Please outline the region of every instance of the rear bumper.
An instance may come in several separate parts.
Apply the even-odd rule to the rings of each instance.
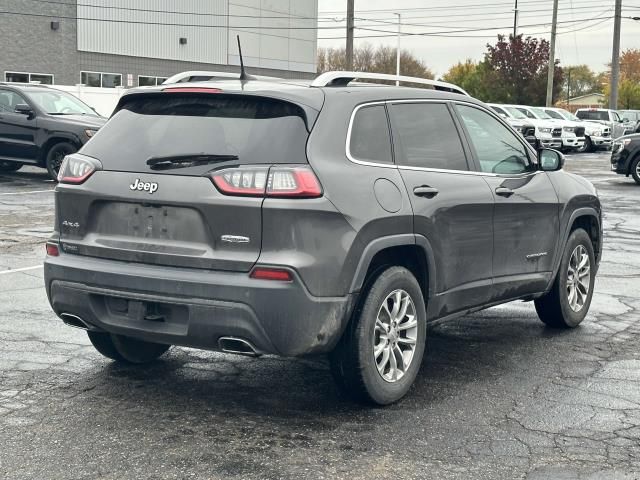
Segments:
[[[47,257],[44,270],[46,290],[51,306],[57,315],[65,313],[77,316],[97,329],[153,342],[207,349],[218,349],[219,337],[232,337],[244,339],[253,345],[258,353],[264,353],[291,356],[328,352],[335,346],[349,318],[353,297],[315,297],[311,296],[296,273],[292,282],[284,282],[250,279],[248,274],[137,264],[61,253],[60,257]]]

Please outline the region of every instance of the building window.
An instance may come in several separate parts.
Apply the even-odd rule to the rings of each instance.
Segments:
[[[83,71],[81,74],[81,83],[87,86],[93,87],[112,88],[122,86],[122,75],[118,74],[97,72],[89,72]]]
[[[160,85],[168,78],[166,77],[144,76],[140,75],[138,77],[138,86],[153,86]]]
[[[5,82],[32,83],[36,83],[52,85],[54,82],[54,76],[50,74],[32,73],[24,72],[5,72]]]

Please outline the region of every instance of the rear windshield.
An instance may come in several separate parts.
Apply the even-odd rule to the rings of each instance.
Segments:
[[[609,121],[609,116],[608,111],[596,111],[598,110],[590,111],[585,110],[583,111],[578,111],[576,116],[580,119],[589,120],[600,120]]]
[[[159,93],[134,97],[122,106],[82,150],[83,154],[99,159],[105,170],[165,173],[184,175],[199,175],[218,167],[239,164],[306,163],[306,144],[308,136],[304,111],[296,104],[264,97],[207,93],[197,94]],[[194,161],[190,163],[188,155],[194,155]]]

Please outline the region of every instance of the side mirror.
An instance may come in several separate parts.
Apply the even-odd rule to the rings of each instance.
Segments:
[[[546,171],[557,171],[563,168],[565,158],[559,151],[544,148],[539,150],[538,154],[539,164],[539,170]]]
[[[625,117],[625,118],[622,119],[623,124],[624,123],[628,123],[629,121],[629,119]]]
[[[29,116],[33,114],[33,109],[27,104],[17,104],[14,109],[14,112],[17,113],[27,115]]]

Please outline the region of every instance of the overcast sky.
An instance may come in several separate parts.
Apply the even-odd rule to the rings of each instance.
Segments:
[[[446,72],[451,65],[468,58],[481,59],[488,42],[495,43],[497,33],[512,33],[514,0],[496,0],[492,3],[480,0],[393,0],[355,0],[356,25],[364,28],[355,30],[355,46],[368,42],[373,45],[385,44],[395,46],[397,37],[361,38],[356,37],[388,35],[382,32],[365,29],[382,30],[395,33],[397,18],[393,13],[394,9],[401,14],[404,32],[435,33],[446,36],[402,36],[402,47],[421,59],[439,76]],[[558,31],[556,54],[562,65],[586,64],[596,71],[604,71],[611,60],[614,0],[559,0]],[[336,47],[345,45],[344,19],[346,12],[346,0],[318,0],[319,22],[320,27],[340,26],[340,29],[332,30],[321,28],[318,33],[318,47]],[[519,0],[519,33],[550,39],[553,0]],[[640,17],[640,0],[623,0],[621,51],[630,48],[640,48],[640,22],[623,17]],[[467,38],[452,38],[448,36],[464,35]],[[466,30],[460,34],[451,32]],[[491,27],[495,30],[482,30]]]

